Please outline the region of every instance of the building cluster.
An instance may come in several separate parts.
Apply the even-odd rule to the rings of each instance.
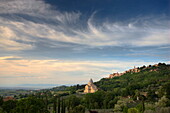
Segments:
[[[127,73],[135,73],[140,72],[140,69],[139,69],[135,67],[132,69],[130,69],[124,72],[124,74]]]
[[[117,73],[119,72],[111,74],[110,73],[109,78],[111,78],[123,75],[123,73]]]
[[[122,73],[117,73],[119,72],[111,74],[110,74],[108,78],[112,78],[115,77],[120,76],[127,73],[136,73],[142,71],[138,68],[136,68],[135,65],[133,69],[130,69]],[[157,69],[151,69],[150,72],[159,70]],[[145,69],[152,67],[151,66],[151,65],[148,66],[143,69]],[[158,67],[159,65],[160,64],[157,64],[153,65],[153,66]]]
[[[117,73],[119,72],[111,74],[110,74],[108,78],[112,78],[115,77],[120,76],[126,73],[135,73],[140,72],[140,69],[139,69],[135,67],[132,69],[130,69],[122,73]]]

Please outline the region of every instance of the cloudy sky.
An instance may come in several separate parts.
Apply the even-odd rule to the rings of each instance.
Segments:
[[[153,64],[161,62],[170,63],[170,9],[170,4],[169,0],[0,0],[0,86],[16,86],[24,84],[78,84],[86,83],[91,77],[95,81],[99,80],[103,77],[107,77],[110,73],[117,72],[122,72],[135,66],[139,66]]]

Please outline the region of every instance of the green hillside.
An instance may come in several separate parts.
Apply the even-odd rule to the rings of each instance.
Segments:
[[[136,72],[129,72],[121,76],[117,77],[115,77],[111,79],[104,78],[99,81],[95,83],[101,90],[108,91],[113,91],[115,90],[122,95],[130,95],[134,94],[135,90],[139,90],[145,92],[149,90],[152,90],[157,91],[167,84],[169,84],[170,82],[170,65],[167,65],[163,63],[159,63],[158,66],[151,66],[151,65],[147,67],[145,66],[139,67],[140,72],[134,73]]]

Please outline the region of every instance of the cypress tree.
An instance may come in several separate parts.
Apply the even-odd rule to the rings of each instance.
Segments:
[[[144,99],[143,101],[142,99],[142,113],[145,111]]]
[[[64,113],[64,106],[63,99],[62,97],[61,106],[61,113]]]
[[[48,100],[47,93],[45,93],[45,105],[47,111],[48,109]]]
[[[70,111],[70,98],[68,101],[67,110]]]
[[[56,106],[56,97],[54,97],[53,104],[53,109],[54,113],[57,113]]]
[[[60,113],[60,97],[58,97],[58,113]]]
[[[65,113],[65,107],[66,109],[65,105],[65,101],[62,97],[62,106],[61,113]]]
[[[63,113],[67,113],[66,112],[65,109],[66,111],[65,100],[63,100],[63,101],[63,111],[64,109]]]

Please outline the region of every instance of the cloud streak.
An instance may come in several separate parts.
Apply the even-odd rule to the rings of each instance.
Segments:
[[[103,22],[100,24],[95,24],[95,13],[91,15],[87,22],[86,27],[80,29],[81,25],[80,16],[83,15],[79,12],[61,12],[57,10],[50,5],[42,1],[32,0],[28,1],[24,0],[23,1],[19,0],[11,0],[7,1],[1,1],[0,10],[1,8],[0,14],[15,15],[13,16],[17,18],[21,21],[16,21],[12,18],[0,17],[0,25],[1,23],[0,29],[1,33],[0,40],[2,40],[0,45],[2,49],[11,50],[18,50],[33,49],[37,46],[35,42],[39,39],[46,39],[51,40],[55,42],[62,42],[82,45],[94,47],[103,46],[134,46],[138,47],[151,46],[156,46],[169,45],[169,26],[168,28],[169,21],[165,19],[155,18],[156,17],[144,18],[137,18],[128,22],[124,23],[118,22],[120,23],[114,22]],[[20,19],[16,14],[25,14],[33,17],[37,17],[44,22],[39,23],[25,19],[21,15]],[[55,21],[54,25],[44,21],[48,20]]]
[[[100,11],[95,11],[90,14],[87,14],[80,10],[61,10],[58,6],[54,6],[42,0],[0,0],[0,50],[1,54],[0,61],[0,83],[5,84],[12,82],[18,84],[26,82],[35,83],[40,82],[48,83],[52,82],[56,84],[65,83],[85,83],[88,79],[92,77],[97,80],[113,72],[120,72],[135,66],[147,65],[157,63],[160,61],[165,61],[169,62],[169,50],[170,42],[169,38],[170,34],[169,21],[169,17],[162,14],[154,15],[147,15],[130,18],[127,20],[123,19],[118,21],[113,18],[106,19],[99,16]],[[64,81],[66,77],[68,81]],[[133,58],[135,60],[129,60]],[[123,61],[122,59],[126,60],[128,61]]]
[[[1,84],[3,84],[10,83],[5,80],[13,79],[14,83],[20,83],[23,81],[16,81],[19,79],[24,80],[24,79],[29,81],[36,78],[41,81],[46,81],[47,83],[54,79],[57,81],[53,82],[58,84],[58,82],[65,81],[62,83],[72,83],[76,79],[78,83],[78,77],[83,83],[91,77],[97,80],[101,79],[103,77],[107,77],[110,73],[115,72],[119,72],[124,71],[130,67],[137,66],[141,66],[145,64],[145,65],[154,64],[155,62],[133,61],[83,61],[59,60],[53,59],[45,60],[25,59],[21,57],[11,56],[3,56],[5,57],[0,57],[0,61],[1,65],[0,68],[0,72]],[[9,58],[21,58],[19,59],[13,59],[9,60]],[[64,78],[68,79],[64,81]]]

